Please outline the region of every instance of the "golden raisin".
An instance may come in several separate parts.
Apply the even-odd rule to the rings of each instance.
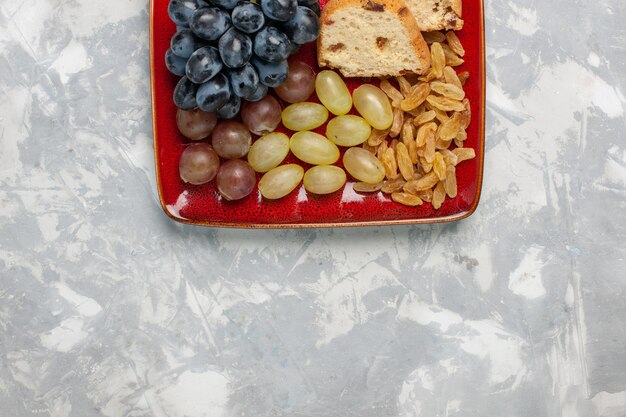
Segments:
[[[395,192],[391,194],[392,200],[400,204],[413,207],[418,206],[423,204],[423,202],[418,196],[406,193],[399,192]]]
[[[443,74],[444,72],[444,78],[446,83],[452,84],[462,89],[463,85],[456,72],[452,67],[448,66],[447,65],[444,69]]]
[[[456,148],[451,151],[457,156],[457,164],[466,160],[468,160],[472,159],[476,156],[475,153],[474,149],[470,148]]]
[[[404,112],[398,108],[393,108],[393,120],[392,125],[389,131],[389,136],[393,138],[399,135],[401,131],[404,121]]]
[[[454,100],[444,97],[429,95],[425,100],[434,107],[439,109],[443,111],[456,111],[460,112],[465,110],[464,104],[459,101]]]
[[[371,133],[367,141],[367,143],[371,146],[375,147],[381,144],[388,137],[389,133],[389,129],[385,130],[382,130],[372,129]]]
[[[433,81],[430,85],[432,91],[454,100],[461,100],[465,97],[465,93],[462,88],[458,87],[453,84],[445,83],[437,81]]]
[[[397,146],[396,154],[397,162],[398,167],[404,179],[408,181],[412,179],[414,171],[413,163],[411,161],[408,150],[404,143],[400,142]]]
[[[375,184],[371,184],[363,182],[358,182],[353,184],[353,189],[355,192],[366,193],[371,193],[380,191],[383,185],[383,182],[382,182]]]
[[[381,186],[381,191],[386,194],[391,194],[398,191],[402,190],[406,182],[403,178],[397,178],[397,179],[385,181],[382,187]]]
[[[432,121],[436,116],[436,112],[432,110],[423,113],[416,117],[413,121],[414,125],[419,126],[425,123]]]
[[[433,192],[433,196],[432,203],[433,207],[437,210],[441,207],[445,199],[446,193],[443,184],[443,182],[439,182],[435,188]]]
[[[384,168],[386,178],[391,179],[395,179],[398,175],[398,168],[395,156],[394,148],[389,147],[386,150],[381,159],[382,164]]]
[[[444,55],[444,66],[447,65],[453,67],[462,65],[465,61],[456,54],[449,46],[444,44],[445,45],[441,45],[442,51]]]
[[[448,31],[445,36],[447,40],[448,45],[452,51],[454,51],[458,56],[462,57],[465,55],[465,51],[458,37],[454,31]]]
[[[414,194],[420,191],[426,190],[430,189],[438,183],[439,179],[435,173],[431,171],[432,172],[427,173],[421,178],[416,180],[412,180],[408,182],[404,185],[404,190]]]
[[[435,78],[440,78],[443,74],[443,70],[446,65],[446,56],[444,46],[438,42],[434,42],[431,46],[431,70]]]
[[[392,102],[392,107],[397,107],[404,98],[401,92],[397,89],[386,79],[381,81],[380,85],[381,91],[382,89]]]
[[[424,102],[429,95],[431,89],[429,84],[421,82],[412,87],[405,99],[401,103],[400,108],[404,111],[408,111],[412,110],[416,108]]]
[[[444,180],[446,177],[446,165],[443,156],[440,152],[436,152],[433,163],[433,171],[437,176],[440,180]]]
[[[452,165],[446,167],[446,178],[444,182],[444,188],[447,194],[451,198],[455,198],[458,192],[457,188],[456,173],[455,167]]]

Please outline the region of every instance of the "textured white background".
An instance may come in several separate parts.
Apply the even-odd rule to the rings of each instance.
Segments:
[[[146,0],[0,0],[0,416],[223,417],[248,416],[426,417],[445,416],[508,417],[626,417],[626,249],[626,150],[625,141],[626,11],[622,0],[487,1],[487,39],[488,101],[485,182],[481,206],[469,220],[447,225],[339,230],[267,231],[214,230],[178,225],[164,217],[157,199],[153,166],[148,53],[148,5]]]

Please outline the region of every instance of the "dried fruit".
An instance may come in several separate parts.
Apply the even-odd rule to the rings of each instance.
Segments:
[[[465,51],[459,39],[455,33],[454,31],[448,31],[445,36],[447,40],[448,45],[452,51],[453,51],[462,58],[465,54]]]
[[[430,85],[431,90],[437,93],[454,100],[461,100],[465,97],[465,93],[462,88],[458,87],[453,84],[445,83],[437,81],[433,81]]]
[[[375,147],[381,144],[388,137],[390,129],[382,130],[372,129],[371,133],[367,141],[368,144]]]
[[[455,148],[455,149],[451,151],[457,156],[457,164],[464,161],[472,159],[475,157],[475,153],[474,149],[470,148]]]
[[[409,142],[414,142],[414,137],[415,135],[413,122],[410,118],[406,118],[402,130],[401,135],[401,139],[404,144],[408,146]]]
[[[393,107],[398,107],[399,104],[404,98],[403,94],[397,89],[386,79],[385,79],[380,82],[380,87],[385,93],[391,99]]]
[[[446,50],[442,44],[438,42],[434,42],[431,46],[431,71],[435,78],[440,78],[443,74],[443,70],[446,65],[447,57],[445,51]]]
[[[396,151],[397,145],[399,143],[398,139],[393,139],[389,145],[390,148],[393,148],[394,152]]]
[[[403,189],[407,192],[414,194],[418,193],[418,192],[430,189],[438,183],[439,179],[434,172],[429,172],[419,179],[410,181],[405,184]]]
[[[436,147],[435,135],[431,132],[428,136],[426,140],[426,143],[424,151],[424,157],[427,163],[432,163],[435,157]]]
[[[464,109],[461,113],[463,117],[461,125],[463,129],[467,128],[471,122],[471,109],[470,104],[468,99],[467,98],[462,101],[464,108]]]
[[[436,112],[432,110],[423,113],[416,117],[413,121],[414,125],[419,126],[425,123],[432,121],[436,116]]]
[[[405,97],[408,95],[412,87],[412,84],[403,76],[399,76],[395,78],[397,80],[400,87],[401,94]]]
[[[425,145],[428,137],[438,128],[437,124],[433,122],[429,122],[419,127],[418,131],[416,135],[416,143],[419,148]]]
[[[446,193],[443,184],[443,182],[439,182],[435,188],[433,192],[433,196],[432,201],[433,206],[436,210],[440,208],[443,203],[445,199]]]
[[[380,160],[386,151],[388,147],[388,145],[387,141],[383,141],[378,147],[377,151],[376,152],[376,157]]]
[[[399,135],[401,131],[404,121],[404,112],[398,108],[394,108],[393,113],[393,122],[389,131],[389,136],[393,138]]]
[[[401,103],[400,108],[404,111],[408,111],[412,110],[416,108],[424,102],[429,95],[431,90],[430,85],[426,83],[419,82],[419,83],[412,87],[405,99]]]
[[[353,189],[355,192],[366,193],[372,193],[380,191],[383,185],[383,181],[375,184],[371,184],[363,182],[358,182],[353,184]]]
[[[367,141],[362,144],[362,148],[375,155],[378,148],[377,146],[372,146],[367,143]]]
[[[464,104],[459,101],[454,100],[444,97],[429,95],[425,100],[434,107],[439,109],[443,111],[458,111],[460,112],[465,110]]]
[[[452,165],[446,167],[446,178],[444,182],[444,188],[447,194],[451,198],[455,198],[458,192],[457,188],[456,173],[455,167]]]
[[[402,190],[406,182],[403,178],[397,178],[397,179],[385,181],[382,187],[381,186],[381,191],[386,194],[391,194],[398,191]]]
[[[458,160],[457,156],[453,152],[448,149],[444,149],[439,152],[441,152],[443,156],[447,166],[451,166],[450,165],[454,166],[457,164]]]
[[[452,67],[448,66],[446,66],[443,71],[444,77],[446,83],[452,84],[462,89],[463,85],[456,72]]]
[[[399,89],[391,79],[381,80],[380,89],[391,102],[391,127],[385,130],[373,130],[362,147],[377,158],[386,180],[375,184],[357,183],[352,186],[356,192],[382,192],[391,195],[392,199],[400,204],[416,206],[430,201],[437,211],[448,197],[453,198],[457,196],[456,164],[475,157],[474,149],[462,147],[467,136],[466,130],[471,121],[471,109],[463,87],[469,76],[467,71],[457,74],[453,67],[462,64],[465,52],[457,36],[452,32],[435,32],[422,33],[430,47],[431,59],[431,71],[422,76],[413,74],[396,77]],[[453,142],[457,147],[453,150],[449,149]],[[386,138],[393,138],[389,143]]]
[[[392,200],[403,205],[413,207],[418,206],[423,204],[423,202],[418,196],[407,193],[396,192],[391,194]]]
[[[423,104],[412,110],[405,112],[413,117],[417,117],[424,113],[425,111],[425,107],[424,102]]]
[[[430,103],[426,102],[426,108],[430,111],[434,111],[436,114],[436,119],[441,123],[445,122],[449,117],[448,118],[447,112],[439,109],[431,105]]]
[[[419,80],[420,81],[429,83],[430,82],[438,78],[432,68],[431,66],[431,70],[425,75],[420,77]]]
[[[452,141],[453,140],[443,140],[439,138],[437,138],[435,144],[435,148],[438,150],[442,150],[446,149],[451,145]]]
[[[440,152],[436,152],[433,163],[433,171],[437,176],[440,180],[444,180],[446,177],[446,165],[443,156]]]
[[[408,181],[413,178],[414,171],[414,167],[412,162],[407,148],[404,143],[400,142],[397,146],[396,154],[397,162],[398,167],[404,179]]]
[[[461,117],[460,113],[456,112],[447,120],[442,123],[439,128],[438,131],[439,138],[442,140],[447,141],[451,140],[456,137],[458,133],[461,128]]]
[[[453,67],[462,65],[465,61],[456,54],[449,46],[444,44],[445,45],[441,45],[445,60],[444,66],[446,65],[451,66]]]
[[[425,190],[417,192],[417,196],[421,198],[424,202],[432,202],[433,194],[433,190],[431,189],[427,189],[429,190]]]
[[[413,165],[417,164],[418,160],[418,148],[416,143],[414,140],[408,143],[410,144],[407,146],[409,155],[411,161]]]
[[[389,147],[382,156],[381,161],[384,168],[385,176],[389,179],[395,179],[398,175],[398,168],[393,147]]]

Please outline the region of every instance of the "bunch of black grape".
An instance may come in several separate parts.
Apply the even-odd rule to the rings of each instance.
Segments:
[[[171,0],[168,7],[168,15],[176,23],[178,30],[171,40],[171,45],[165,56],[167,68],[175,75],[182,76],[174,91],[174,101],[177,107],[184,110],[199,108],[208,112],[213,112],[223,119],[234,118],[239,112],[242,100],[257,101],[266,96],[269,87],[277,87],[287,79],[288,71],[287,58],[298,51],[300,45],[314,41],[319,35],[319,5],[317,0],[263,0],[253,1],[227,0]]]

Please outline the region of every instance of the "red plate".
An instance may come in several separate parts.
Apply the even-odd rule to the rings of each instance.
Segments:
[[[414,209],[395,203],[385,194],[362,195],[353,192],[350,179],[344,189],[328,196],[318,196],[306,193],[302,186],[284,198],[276,201],[269,201],[262,198],[256,188],[247,198],[233,202],[224,200],[216,189],[215,181],[202,186],[192,186],[181,182],[178,172],[178,160],[188,142],[177,130],[175,119],[176,109],[172,100],[173,91],[178,78],[169,73],[164,62],[164,55],[177,28],[167,15],[168,0],[151,0],[151,70],[154,140],[157,180],[161,203],[165,213],[173,219],[181,222],[207,226],[268,228],[323,227],[434,223],[455,221],[468,217],[476,209],[481,192],[484,152],[484,130],[485,82],[483,0],[463,0],[464,29],[457,33],[466,50],[465,63],[459,70],[468,70],[471,76],[464,87],[472,109],[472,122],[467,130],[468,138],[465,144],[475,150],[476,158],[457,165],[458,196],[453,199],[446,199],[442,207],[437,211],[428,203]],[[317,70],[314,45],[309,45],[292,58],[307,62]],[[359,84],[352,80],[349,84],[351,90]],[[291,155],[286,162],[297,162]],[[322,6],[328,0],[321,0]]]

